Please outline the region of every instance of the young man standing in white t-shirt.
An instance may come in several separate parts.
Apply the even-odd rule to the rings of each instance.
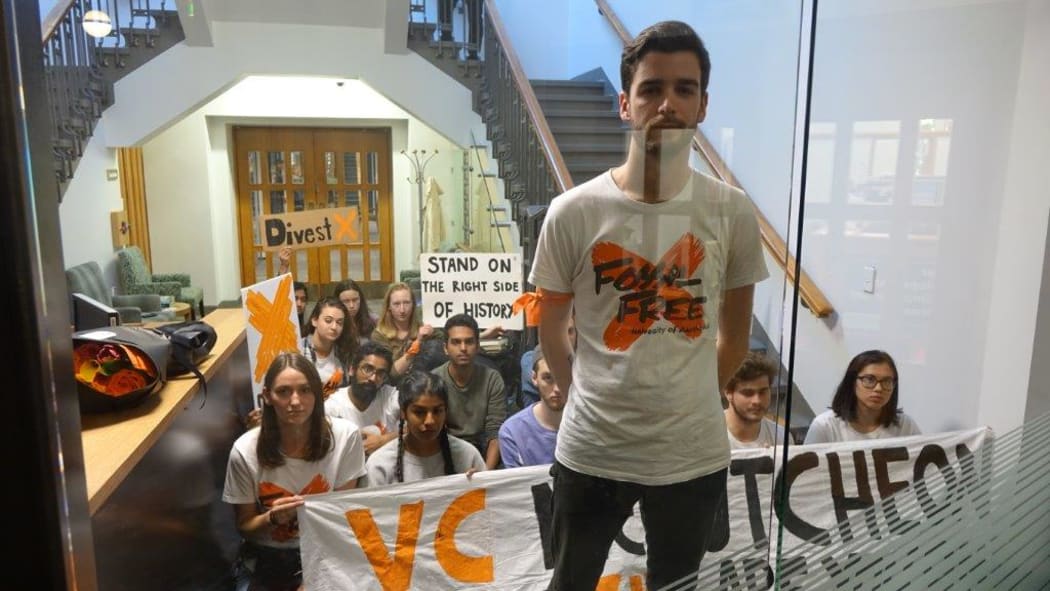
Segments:
[[[552,540],[555,564],[550,590],[593,589],[601,576],[611,544],[638,502],[646,532],[647,588],[656,589],[696,573],[705,550],[714,516],[724,492],[730,452],[719,392],[748,351],[754,283],[767,277],[754,210],[742,192],[689,168],[690,139],[706,113],[710,60],[698,35],[684,22],[662,22],[647,28],[624,49],[621,65],[620,117],[632,127],[626,163],[555,198],[547,211],[529,281],[537,287],[541,308],[540,342],[561,391],[569,393],[553,463]],[[565,330],[574,309],[578,341],[574,361]]]
[[[397,430],[400,413],[397,390],[386,382],[393,362],[391,350],[371,341],[367,341],[359,347],[352,359],[352,366],[349,371],[351,384],[338,390],[325,401],[325,413],[329,416],[347,419],[356,425],[361,432],[366,456],[397,437]]]
[[[771,447],[784,440],[784,430],[775,422],[765,418],[771,402],[771,388],[779,369],[778,364],[756,352],[749,352],[734,375],[725,386],[725,394],[727,405],[725,412],[726,425],[731,449],[739,449]]]

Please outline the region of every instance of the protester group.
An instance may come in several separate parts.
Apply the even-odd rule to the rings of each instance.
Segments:
[[[741,192],[688,167],[689,147],[696,127],[706,116],[710,59],[698,35],[685,23],[665,21],[643,30],[624,50],[621,62],[620,116],[631,129],[626,162],[556,198],[547,210],[529,277],[539,307],[538,344],[521,355],[520,387],[507,388],[507,380],[479,350],[482,340],[503,336],[503,327],[481,328],[469,314],[451,315],[440,328],[421,322],[417,295],[407,283],[391,283],[375,316],[359,284],[344,280],[307,310],[306,285],[294,285],[302,332],[298,350],[278,354],[264,376],[260,408],[248,416],[247,429],[231,449],[222,500],[234,506],[237,527],[244,541],[236,566],[240,589],[299,589],[302,581],[297,513],[309,494],[365,487],[379,487],[449,475],[470,479],[478,471],[550,464],[553,481],[551,543],[554,565],[549,589],[594,589],[613,540],[638,503],[646,533],[646,587],[655,590],[698,572],[718,504],[725,492],[730,449],[919,435],[917,423],[900,411],[900,380],[893,357],[877,348],[857,354],[846,369],[828,410],[819,414],[798,441],[773,406],[785,387],[779,361],[749,347],[754,285],[767,277],[754,211]]]

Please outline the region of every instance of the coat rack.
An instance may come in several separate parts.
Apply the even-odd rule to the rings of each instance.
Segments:
[[[413,176],[406,179],[411,183],[415,183],[417,187],[418,208],[419,212],[418,225],[418,250],[421,255],[423,244],[424,213],[426,205],[424,193],[425,173],[425,169],[430,160],[439,153],[436,149],[429,153],[425,150],[412,150],[410,153],[402,149],[401,154],[408,158],[413,170]]]

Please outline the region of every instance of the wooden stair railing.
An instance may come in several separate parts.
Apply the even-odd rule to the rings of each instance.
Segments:
[[[791,282],[797,282],[803,305],[819,318],[825,318],[835,311],[830,302],[809,276],[797,263],[795,257],[791,255],[784,240],[752,200],[760,230],[761,240]],[[693,139],[693,147],[719,180],[739,189],[750,197],[703,133],[698,129]],[[621,39],[622,44],[626,44],[633,38],[610,6],[606,0],[594,0],[599,11]]]

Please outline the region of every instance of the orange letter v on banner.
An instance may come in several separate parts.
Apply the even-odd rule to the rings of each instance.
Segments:
[[[371,514],[370,510],[363,509],[349,511],[344,515],[358,540],[363,551],[370,563],[384,591],[406,591],[410,588],[414,557],[418,540],[424,502],[401,505],[400,510],[397,535],[393,558],[389,554],[386,546]]]

